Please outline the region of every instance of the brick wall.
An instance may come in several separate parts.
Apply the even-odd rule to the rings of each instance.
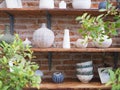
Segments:
[[[37,58],[33,60],[39,64],[40,68],[44,73],[44,78],[50,78],[53,72],[58,71],[63,72],[66,78],[76,78],[75,73],[75,64],[81,62],[86,61],[93,60],[94,72],[94,76],[97,77],[98,77],[97,69],[98,67],[102,67],[104,66],[103,62],[105,61],[105,63],[109,66],[113,66],[113,53],[106,53],[106,56],[103,58],[104,53],[53,53],[53,58],[52,69],[53,70],[49,71],[48,66],[48,53],[34,53],[34,56],[35,54]],[[81,37],[78,33],[79,24],[75,21],[76,16],[71,16],[67,15],[69,16],[53,16],[52,19],[52,25],[51,29],[54,31],[55,35],[55,41],[54,46],[57,47],[62,47],[63,36],[63,32],[65,28],[71,29],[70,30],[70,34],[71,46],[74,47],[76,46],[74,44],[77,39]],[[37,17],[36,16],[32,17],[24,17],[20,16],[22,17],[16,17],[15,20],[15,32],[18,33],[23,40],[27,37],[32,41],[32,38],[33,32],[41,26],[41,23],[45,23],[46,22],[46,18],[45,16],[41,16]],[[23,6],[28,8],[31,7],[35,8],[38,7],[39,1],[40,0],[22,0]],[[9,23],[9,18],[6,18],[0,17],[0,29],[2,33],[4,29],[4,25],[7,23]],[[119,36],[117,37],[113,37],[113,42],[112,46],[120,46]],[[103,1],[101,0],[92,0],[92,8],[97,8],[99,1]],[[68,6],[68,8],[71,8],[71,0],[64,0],[67,2]],[[55,6],[58,7],[58,3],[62,0],[55,0]],[[89,44],[89,47],[92,47],[92,44]],[[119,62],[120,64],[120,59]],[[119,33],[120,35],[120,32]]]

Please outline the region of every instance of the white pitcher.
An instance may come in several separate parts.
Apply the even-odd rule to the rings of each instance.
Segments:
[[[40,0],[39,4],[39,8],[54,8],[54,0]]]

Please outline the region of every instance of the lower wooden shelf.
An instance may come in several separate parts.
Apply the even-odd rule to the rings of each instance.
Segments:
[[[79,90],[77,89],[82,90],[82,89],[85,90],[83,89],[88,90],[90,89],[91,90],[97,89],[98,90],[98,89],[103,90],[110,90],[111,87],[109,86],[105,86],[105,85],[100,83],[100,81],[95,79],[96,80],[93,80],[88,83],[83,83],[81,82],[77,79],[68,79],[64,80],[64,82],[59,84],[53,83],[52,80],[44,80],[46,81],[43,80],[40,86],[41,90],[43,89],[46,90],[51,89],[52,90],[56,89],[54,90],[63,90],[61,89],[70,90],[77,90],[75,89]]]

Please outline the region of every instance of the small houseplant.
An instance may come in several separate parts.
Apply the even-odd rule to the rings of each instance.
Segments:
[[[31,60],[33,57],[32,53],[34,53],[30,50],[29,46],[24,47],[24,46],[21,39],[20,39],[17,34],[13,42],[14,43],[9,44],[3,41],[4,42],[0,43],[1,50],[0,53],[0,90],[21,90],[25,87],[35,87],[39,88],[39,87],[41,80],[40,76],[35,75],[35,71],[40,67],[34,62],[31,62]]]
[[[103,20],[104,16],[103,14],[100,15],[96,17],[94,16],[89,15],[91,14],[85,13],[81,16],[79,16],[76,18],[77,22],[78,20],[80,24],[81,22],[81,29],[80,27],[79,32],[83,37],[84,38],[85,38],[86,42],[90,41],[88,40],[97,41],[101,44],[104,40],[105,42],[105,39],[110,39],[110,36],[113,35],[117,35],[116,28],[117,28],[116,26],[116,22],[106,21]],[[108,38],[105,38],[106,37]]]
[[[75,19],[81,24],[81,28],[79,29],[79,33],[82,35],[85,40],[85,42],[88,42],[90,40],[95,41],[96,43],[96,41],[100,44],[102,44],[105,40],[106,39],[110,41],[111,36],[116,35],[117,35],[117,28],[119,28],[120,26],[120,12],[117,11],[119,10],[114,7],[109,3],[108,2],[107,7],[106,9],[99,10],[102,11],[107,11],[107,13],[96,16],[92,16],[90,15],[91,14],[85,13],[81,16],[79,16]],[[111,15],[113,17],[113,21],[107,20],[105,21],[104,19],[109,15]]]

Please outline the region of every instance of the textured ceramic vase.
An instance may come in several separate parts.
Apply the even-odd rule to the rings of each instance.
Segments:
[[[89,9],[91,6],[91,0],[72,0],[72,5],[74,9]]]
[[[55,72],[54,74],[53,72],[52,78],[53,82],[58,83],[59,83],[63,82],[64,78],[64,75],[60,72]]]
[[[53,31],[47,28],[45,23],[43,23],[41,28],[37,29],[33,34],[33,45],[35,45],[37,47],[44,48],[51,47],[54,41],[55,36],[54,35]]]
[[[3,36],[1,36],[0,41],[0,42],[5,41],[7,43],[12,43],[14,40],[14,34],[13,36],[10,32],[10,26],[9,25],[5,25],[5,31]]]
[[[109,39],[107,35],[105,35],[102,39],[105,41],[101,42],[100,43],[100,38],[99,38],[95,41],[94,42],[95,46],[99,48],[106,48],[110,47],[112,43],[112,39],[110,37]]]
[[[54,0],[40,0],[39,4],[39,8],[54,8]]]

